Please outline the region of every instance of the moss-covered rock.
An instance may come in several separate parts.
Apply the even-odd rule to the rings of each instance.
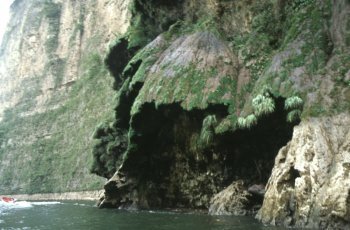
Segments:
[[[149,71],[144,76],[144,84],[131,110],[131,115],[135,114],[143,103],[149,102],[153,102],[157,105],[176,103],[180,103],[184,109],[189,110],[196,108],[206,109],[209,104],[225,104],[228,106],[234,103],[237,79],[238,75],[237,71],[238,65],[237,59],[226,44],[213,34],[209,32],[197,32],[197,33],[183,36],[173,41],[169,47],[161,53],[160,57],[151,67]]]
[[[241,178],[244,192],[251,184],[266,184],[278,150],[290,140],[293,126],[310,117],[338,113],[349,109],[348,65],[349,51],[343,25],[350,5],[344,1],[336,3],[327,0],[293,1],[278,0],[240,1],[208,0],[201,3],[183,0],[172,3],[165,1],[135,2],[134,15],[136,24],[129,28],[135,29],[141,24],[140,17],[147,17],[150,34],[143,32],[141,37],[129,32],[129,43],[135,38],[142,38],[140,48],[121,73],[122,85],[117,95],[115,127],[128,134],[127,145],[122,157],[118,158],[118,170],[105,185],[106,193],[101,202],[100,207],[118,206],[123,207],[156,208],[175,207],[208,208],[211,197],[233,182]],[[261,201],[247,200],[251,212],[261,205]],[[338,18],[334,15],[335,9],[342,12]],[[237,202],[237,211],[242,206],[242,202]],[[151,15],[157,10],[161,10],[159,15]],[[180,8],[182,14],[174,15]],[[146,40],[153,40],[146,46]],[[162,20],[170,23],[161,24]],[[118,135],[112,134],[115,140]]]

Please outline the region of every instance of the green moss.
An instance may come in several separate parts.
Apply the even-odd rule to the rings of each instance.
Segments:
[[[60,17],[61,15],[61,5],[56,3],[51,0],[45,0],[43,4],[43,13],[45,16],[46,17],[50,19],[56,19]]]
[[[143,82],[149,68],[156,60],[156,54],[160,51],[160,47],[150,49],[146,47],[138,52],[136,54],[125,66],[123,72],[121,72],[122,64],[113,72],[120,75],[121,85],[116,95],[115,114],[115,118],[113,121],[113,130],[110,124],[106,126],[106,122],[96,129],[97,131],[95,137],[98,141],[94,148],[93,152],[94,160],[90,171],[98,175],[110,178],[121,163],[122,160],[127,157],[127,152],[134,151],[133,145],[131,144],[127,145],[128,140],[133,138],[133,130],[129,128],[131,106],[136,103],[134,100],[138,93],[139,84]],[[119,39],[112,47],[113,50],[122,42],[126,43]],[[122,46],[127,49],[125,45]]]
[[[149,103],[155,103],[155,110],[165,105],[180,104],[184,110],[205,109],[211,104],[228,105],[229,116],[217,121],[216,125],[208,125],[206,121],[210,116],[203,120],[202,129],[191,142],[209,144],[216,134],[234,130],[238,128],[250,128],[257,124],[259,118],[275,111],[276,103],[280,103],[280,97],[287,98],[285,106],[288,122],[294,122],[299,119],[307,93],[297,83],[304,80],[304,76],[290,78],[291,74],[295,72],[296,68],[305,69],[305,79],[317,84],[325,73],[325,66],[332,52],[332,44],[326,28],[328,23],[331,8],[328,1],[318,5],[312,0],[302,0],[284,1],[284,8],[276,12],[274,1],[264,1],[254,2],[249,5],[253,17],[252,21],[247,20],[248,25],[245,32],[222,32],[232,24],[220,25],[218,17],[210,15],[203,17],[189,19],[181,16],[174,17],[173,6],[179,2],[165,2],[145,1],[137,0],[132,4],[133,18],[132,23],[126,36],[127,44],[126,49],[135,48],[136,55],[126,64],[116,72],[122,76],[122,86],[118,92],[115,123],[119,127],[123,126],[123,130],[128,133],[128,146],[124,154],[125,160],[132,153],[140,151],[134,141],[138,138],[143,138],[139,132],[132,127],[132,121],[135,116],[141,116],[143,106]],[[233,53],[239,56],[241,65],[249,70],[250,76],[249,82],[242,87],[239,95],[237,95],[237,76],[220,76],[220,81],[216,89],[208,89],[208,79],[214,79],[221,72],[215,68],[207,69],[198,69],[195,62],[179,66],[168,63],[160,66],[156,73],[149,74],[149,68],[159,59],[159,54],[178,38],[184,35],[192,34],[198,31],[210,31],[218,37],[231,45]],[[162,32],[165,44],[158,48],[138,50]],[[326,112],[324,108],[315,103],[304,110],[303,116],[309,116]],[[277,65],[272,58],[279,52],[283,62],[276,73],[266,72],[272,64]],[[114,147],[113,143],[116,136],[111,132],[114,139],[108,142],[101,153],[102,161],[108,161],[108,152],[112,151]],[[114,166],[111,161],[104,166],[109,170]],[[267,85],[272,87],[261,92],[261,88]],[[249,115],[237,118],[238,114]],[[249,96],[255,96],[251,102]],[[154,14],[156,9],[159,13]]]
[[[165,31],[182,16],[181,11],[181,2],[179,1],[172,2],[170,3],[166,1],[162,2],[152,1],[136,0],[131,2],[129,9],[130,9],[132,16],[131,24],[128,29],[127,33],[128,37],[128,49],[134,48],[138,49],[144,47],[148,43],[152,41],[156,36]]]
[[[326,1],[316,6],[316,1],[292,1],[285,4],[285,21],[281,21],[284,29],[281,34],[283,39],[278,50],[283,61],[281,66],[276,73],[268,73],[264,71],[255,85],[253,89],[248,89],[255,95],[263,85],[271,85],[273,96],[293,97],[296,94],[302,95],[301,99],[306,100],[306,93],[301,91],[307,90],[310,91],[315,90],[323,76],[327,71],[326,64],[332,54],[333,45],[329,34],[326,29],[330,18],[332,8],[330,1]],[[304,81],[312,81],[315,87],[311,89],[305,89],[299,86]],[[305,110],[303,114],[315,114],[316,112],[307,112],[312,106]],[[297,68],[297,73],[301,73],[301,76],[294,76],[290,78],[292,74],[294,75]],[[276,61],[272,64],[276,65]],[[243,108],[248,108],[248,105]],[[322,110],[315,109],[321,112]],[[325,111],[332,112],[326,109]],[[321,103],[320,101],[314,103]],[[300,51],[298,47],[301,47]]]
[[[250,76],[250,81],[244,85],[238,97],[243,99],[238,106],[239,108],[243,108],[246,103],[245,99],[247,95],[251,94],[254,90],[256,82],[262,77],[269,64],[274,51],[279,45],[281,37],[280,36],[280,28],[274,24],[276,22],[271,10],[267,11],[267,9],[271,7],[268,2],[267,5],[262,6],[255,9],[256,15],[253,20],[252,32],[234,35],[231,41],[234,53],[239,53],[244,62],[245,67],[249,70]],[[268,24],[268,30],[262,29]],[[269,16],[271,20],[268,20]]]
[[[129,37],[129,44],[128,48],[142,47],[144,46],[152,40],[149,40],[155,36],[151,26],[145,25],[143,22],[142,15],[135,15],[137,16],[133,17],[133,22],[128,31]]]
[[[85,73],[88,78],[92,78],[94,77],[107,75],[107,70],[103,64],[103,62],[101,56],[97,53],[88,53],[88,54],[83,56],[82,61],[81,67],[86,71]]]
[[[309,36],[308,34],[312,35],[316,35],[316,33],[324,28],[323,26],[330,15],[331,7],[327,4],[328,0],[320,5],[316,6],[314,5],[316,4],[314,0],[295,0],[290,2],[286,6],[286,19],[285,23],[284,28],[286,28],[284,39],[282,47],[286,47],[286,45],[294,41],[302,34]],[[325,5],[325,7],[321,7],[321,5]]]
[[[295,0],[292,2],[292,6],[295,11],[299,11],[304,9],[304,8],[308,7],[316,2],[314,1],[316,0]]]
[[[48,34],[49,34],[48,38],[45,42],[45,45],[46,51],[49,56],[50,57],[57,48],[58,46],[58,38],[60,25],[61,7],[62,7],[60,3],[56,3],[51,0],[46,0],[43,5],[42,13],[47,19],[49,23]]]
[[[143,88],[134,105],[132,112],[132,115],[138,111],[138,106],[144,100],[148,101],[155,100],[156,105],[167,104],[174,102],[180,102],[185,109],[190,110],[193,108],[203,108],[207,107],[208,103],[222,103],[230,106],[230,110],[234,110],[234,93],[236,89],[236,81],[234,76],[218,76],[218,70],[214,68],[210,68],[209,70],[198,70],[193,62],[186,66],[167,66],[167,64],[159,67],[161,71],[152,74],[152,75]],[[157,49],[145,52],[141,52],[135,56],[145,56],[145,54],[149,56],[148,58],[142,60],[140,67],[133,77],[131,86],[137,82],[143,82],[151,65],[157,60],[157,55],[154,55],[163,49]],[[219,78],[220,82],[215,90],[206,90],[207,80],[214,77]],[[162,74],[166,75],[170,68],[173,76],[169,77],[163,77]],[[137,60],[135,57],[133,60]]]
[[[83,3],[79,13],[79,19],[75,21],[74,26],[74,28],[69,40],[69,44],[72,45],[73,45],[76,39],[77,35],[79,35],[80,39],[84,32],[85,11],[85,8]]]
[[[81,77],[66,91],[67,95],[56,94],[48,103],[50,104],[57,100],[61,103],[59,107],[30,115],[21,115],[29,110],[27,102],[23,108],[17,106],[7,111],[4,119],[0,124],[0,130],[7,132],[2,142],[7,144],[0,151],[0,160],[10,160],[11,168],[1,168],[4,172],[0,179],[2,185],[17,178],[22,187],[14,187],[13,183],[6,186],[1,186],[0,193],[29,193],[52,192],[91,190],[100,189],[104,182],[99,179],[86,173],[86,164],[92,164],[93,157],[90,153],[93,147],[92,132],[101,119],[112,119],[113,95],[111,88],[112,79],[106,78],[106,70],[97,55],[84,54],[82,66],[86,68]],[[27,96],[35,103],[35,93],[40,93],[41,75],[34,78],[39,82],[26,82]],[[23,145],[8,145],[10,139],[17,143],[21,142]],[[13,168],[22,168],[14,173]],[[36,84],[39,88],[28,87]],[[101,70],[96,71],[97,67]]]
[[[282,75],[280,75],[282,79],[282,80],[286,80],[288,75],[287,73],[287,69],[288,70],[302,66],[306,63],[305,62],[306,57],[304,53],[297,55],[294,56],[294,55],[290,58],[286,60],[283,64],[284,69],[285,68]]]
[[[166,47],[162,46],[159,46],[161,47],[157,47],[149,49],[147,48],[142,50],[136,54],[128,64],[125,69],[124,68],[123,75],[124,75],[129,72],[130,72],[130,68],[136,64],[134,63],[141,62],[141,65],[137,68],[136,72],[131,70],[134,74],[133,76],[127,76],[133,79],[132,80],[131,86],[137,83],[138,82],[144,82],[145,78],[147,75],[147,73],[152,65],[153,65],[158,58],[158,54]]]
[[[94,133],[94,138],[98,140],[93,149],[92,153],[94,159],[90,171],[93,173],[109,178],[112,176],[121,163],[122,155],[126,149],[126,144],[127,138],[124,132],[120,130],[115,128],[112,123],[104,122],[97,127]]]
[[[303,118],[312,117],[320,117],[322,115],[327,114],[327,110],[326,109],[323,105],[315,103],[308,108],[306,108],[301,117]]]
[[[350,68],[350,54],[348,50],[347,52],[344,50],[336,50],[337,58],[337,60],[332,63],[331,70],[334,71],[334,75],[336,82],[340,83],[344,83],[345,76],[349,70]]]
[[[350,19],[348,19],[347,22],[346,30],[345,35],[345,42],[346,46],[350,46]]]
[[[51,59],[47,62],[44,69],[44,73],[51,74],[54,78],[54,88],[59,88],[61,85],[64,77],[66,64],[66,60],[58,57],[55,55],[51,55]]]

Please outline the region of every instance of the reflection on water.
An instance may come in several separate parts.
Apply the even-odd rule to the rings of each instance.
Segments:
[[[192,213],[179,213],[159,211],[141,211],[135,212],[107,209],[97,209],[92,202],[17,202],[16,204],[8,205],[0,205],[0,229],[105,229],[128,230],[135,230],[139,229],[146,230],[187,230],[224,230],[235,229],[254,230],[258,229],[265,230],[275,230],[284,228],[276,228],[262,225],[250,217],[214,216],[209,216],[204,214]]]

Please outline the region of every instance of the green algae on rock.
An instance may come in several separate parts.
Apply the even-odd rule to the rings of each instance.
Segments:
[[[138,106],[146,102],[154,102],[156,105],[176,103],[180,103],[185,110],[190,110],[193,108],[198,108],[205,109],[210,104],[225,104],[228,106],[234,102],[234,99],[230,92],[234,92],[238,75],[237,70],[238,65],[237,59],[223,41],[210,32],[197,32],[197,33],[181,37],[177,39],[161,54],[159,59],[154,63],[145,77],[144,84],[130,113],[134,114],[138,111]]]
[[[136,207],[140,208],[179,207],[208,208],[211,197],[222,189],[235,176],[239,175],[249,183],[265,183],[269,168],[262,165],[272,162],[270,149],[254,159],[243,158],[230,152],[245,152],[240,144],[226,143],[229,138],[241,138],[228,130],[219,136],[215,134],[216,126],[230,116],[236,111],[236,96],[239,64],[238,58],[223,39],[211,31],[197,31],[180,35],[174,38],[167,38],[161,35],[134,56],[123,72],[125,80],[118,93],[118,101],[116,109],[116,126],[128,130],[128,145],[122,157],[122,162],[115,175],[111,177],[105,186],[106,192],[100,207]],[[291,126],[286,123],[285,114],[278,119],[272,118],[286,113],[283,107],[283,99],[277,99],[278,105],[274,116],[260,115],[261,119],[270,119],[284,123],[283,133],[274,133],[280,136],[273,148],[282,144],[291,133]],[[240,159],[243,165],[255,164],[259,169],[247,170],[241,167],[231,167],[234,160]],[[266,135],[270,127],[261,124],[257,135]],[[246,136],[253,135],[251,131],[244,131]],[[260,139],[256,144],[260,146],[264,143]],[[148,163],[152,169],[148,171]],[[252,154],[259,154],[252,150]]]
[[[231,1],[209,0],[200,5],[190,1],[148,3],[135,0],[134,17],[146,17],[153,32],[158,31],[158,38],[155,34],[134,37],[138,41],[154,40],[147,45],[143,44],[121,73],[123,83],[117,94],[116,119],[114,125],[128,133],[127,146],[123,154],[119,154],[118,169],[105,185],[105,195],[101,199],[100,207],[149,208],[207,208],[211,206],[212,213],[220,213],[227,209],[238,213],[254,213],[263,200],[252,198],[247,191],[250,185],[267,183],[277,152],[292,139],[292,127],[311,116],[321,116],[338,113],[348,109],[347,67],[339,71],[335,64],[336,60],[342,60],[340,66],[348,66],[344,61],[349,55],[342,29],[347,3],[332,3],[328,1],[251,1]],[[234,181],[240,181],[240,190],[237,194],[237,202],[228,207],[221,205],[234,190],[223,190]],[[335,18],[334,12],[340,5],[344,6],[340,17]],[[157,27],[155,23],[163,20],[169,22],[166,26]],[[151,12],[159,8],[162,13],[153,17]],[[142,24],[136,19],[131,31]],[[333,76],[339,74],[338,83],[334,84]],[[181,13],[176,18],[173,13],[180,9]],[[246,194],[240,201],[239,193]],[[135,34],[129,33],[129,42]],[[342,100],[335,100],[336,93]],[[320,110],[320,103],[326,105]]]

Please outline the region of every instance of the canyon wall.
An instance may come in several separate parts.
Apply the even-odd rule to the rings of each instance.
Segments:
[[[346,0],[236,0],[145,0],[33,1],[16,0],[12,6],[12,17],[1,48],[0,67],[0,117],[0,193],[33,193],[93,190],[104,187],[104,193],[100,198],[99,207],[139,209],[179,208],[206,209],[212,214],[256,215],[264,223],[279,225],[320,228],[349,228],[348,209],[348,176],[350,89],[350,2]]]
[[[99,189],[103,183],[102,179],[89,173],[89,169],[92,161],[91,152],[93,145],[92,134],[101,119],[111,118],[114,94],[111,88],[112,80],[103,65],[103,57],[111,42],[126,31],[129,23],[128,0],[84,1],[15,0],[11,7],[12,16],[1,46],[0,61],[0,174],[0,193],[32,193],[73,191]]]
[[[309,119],[295,128],[292,140],[284,147],[280,150],[275,160],[275,165],[268,183],[263,205],[258,215],[259,219],[266,223],[291,225],[321,229],[345,229],[349,228],[349,172],[350,134],[349,130],[350,124],[349,114],[341,114],[331,117],[315,118]]]
[[[104,185],[105,192],[100,201],[99,207],[140,208],[180,208],[209,209],[210,215],[227,214],[244,215],[258,213],[258,218],[265,223],[290,226],[324,228],[347,227],[347,190],[334,191],[330,184],[319,183],[318,175],[325,175],[321,179],[331,182],[335,177],[339,187],[347,187],[347,179],[342,176],[348,150],[347,134],[350,103],[349,1],[312,0],[306,1],[222,1],[218,0],[198,1],[149,1],[135,0],[133,6],[133,16],[127,33],[116,44],[106,58],[106,63],[115,78],[114,87],[117,91],[116,118],[113,122],[102,124],[96,131],[94,137],[100,141],[94,150],[93,172],[110,180]],[[329,195],[326,202],[319,207],[317,201]],[[307,140],[300,133],[310,136]]]

